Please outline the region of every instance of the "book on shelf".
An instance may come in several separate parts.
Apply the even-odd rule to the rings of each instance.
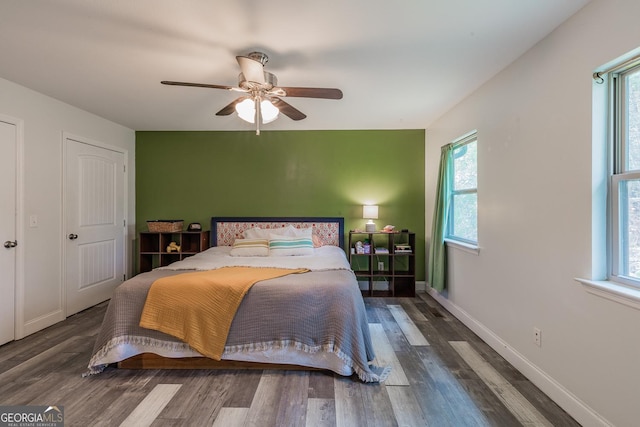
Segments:
[[[389,249],[385,247],[376,247],[375,249],[375,253],[378,254],[387,254],[389,253]]]
[[[396,244],[395,247],[395,253],[412,253],[412,249],[410,245],[406,244]]]

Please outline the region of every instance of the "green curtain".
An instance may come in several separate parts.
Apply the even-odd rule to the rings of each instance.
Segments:
[[[436,193],[436,200],[432,225],[429,257],[428,282],[431,287],[440,292],[446,288],[447,282],[447,258],[445,242],[444,240],[447,227],[447,222],[450,198],[449,195],[450,191],[452,168],[452,158],[451,153],[453,149],[453,144],[447,144],[441,148],[441,153],[438,179]]]

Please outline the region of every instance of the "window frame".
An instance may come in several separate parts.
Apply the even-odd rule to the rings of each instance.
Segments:
[[[640,73],[640,60],[625,64],[617,69],[610,72],[608,77],[609,93],[608,109],[609,119],[609,180],[608,189],[609,197],[607,222],[608,226],[609,280],[635,288],[640,288],[640,279],[625,274],[627,270],[625,264],[629,260],[625,252],[625,240],[622,236],[628,233],[623,216],[628,199],[621,198],[621,183],[640,180],[640,170],[628,170],[627,135],[627,114],[628,94],[625,82],[625,77],[631,74]]]
[[[445,241],[459,245],[467,248],[474,249],[478,249],[478,213],[477,209],[478,195],[478,185],[477,181],[478,173],[478,165],[476,156],[476,184],[475,188],[467,188],[460,190],[454,190],[455,177],[455,173],[453,153],[459,148],[472,143],[476,142],[476,154],[478,146],[478,130],[474,130],[452,141],[452,146],[450,162],[451,168],[451,173],[449,177],[449,208],[447,214],[447,224],[445,232]],[[458,236],[453,234],[454,218],[454,196],[459,195],[465,195],[468,194],[476,194],[476,239],[475,241]]]

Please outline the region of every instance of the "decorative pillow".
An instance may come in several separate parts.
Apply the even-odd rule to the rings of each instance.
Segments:
[[[288,227],[271,228],[261,229],[263,228],[256,227],[248,229],[243,232],[243,237],[251,239],[263,239],[268,240],[271,234],[285,236],[294,237],[299,235],[298,230],[291,225],[286,226]]]
[[[236,239],[230,252],[230,256],[269,256],[269,244],[268,240],[264,239]]]
[[[242,233],[244,238],[247,239],[261,239],[268,240],[270,234],[268,230],[259,228],[260,227],[254,227],[256,228],[251,228],[246,230]]]
[[[324,243],[320,237],[314,234],[312,234],[312,240],[314,248],[324,246]]]
[[[291,230],[289,230],[291,234],[287,233],[286,235],[289,236],[301,237],[312,238],[312,233],[313,231],[311,227],[301,228],[296,228],[292,226],[289,226]]]
[[[275,234],[271,234],[269,242],[269,256],[292,256],[313,255],[314,251],[311,237],[295,237],[283,236]]]

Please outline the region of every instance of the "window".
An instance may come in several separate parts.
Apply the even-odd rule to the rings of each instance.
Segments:
[[[610,94],[609,108],[611,129],[610,133],[611,143],[610,151],[612,155],[609,193],[611,202],[610,209],[611,275],[613,280],[629,285],[640,286],[640,62],[636,62],[609,74]]]
[[[451,182],[449,186],[450,190],[450,200],[446,235],[447,239],[458,241],[476,246],[478,241],[477,232],[477,131],[469,134],[453,142],[453,148],[451,152],[451,165],[452,171],[450,176]]]

